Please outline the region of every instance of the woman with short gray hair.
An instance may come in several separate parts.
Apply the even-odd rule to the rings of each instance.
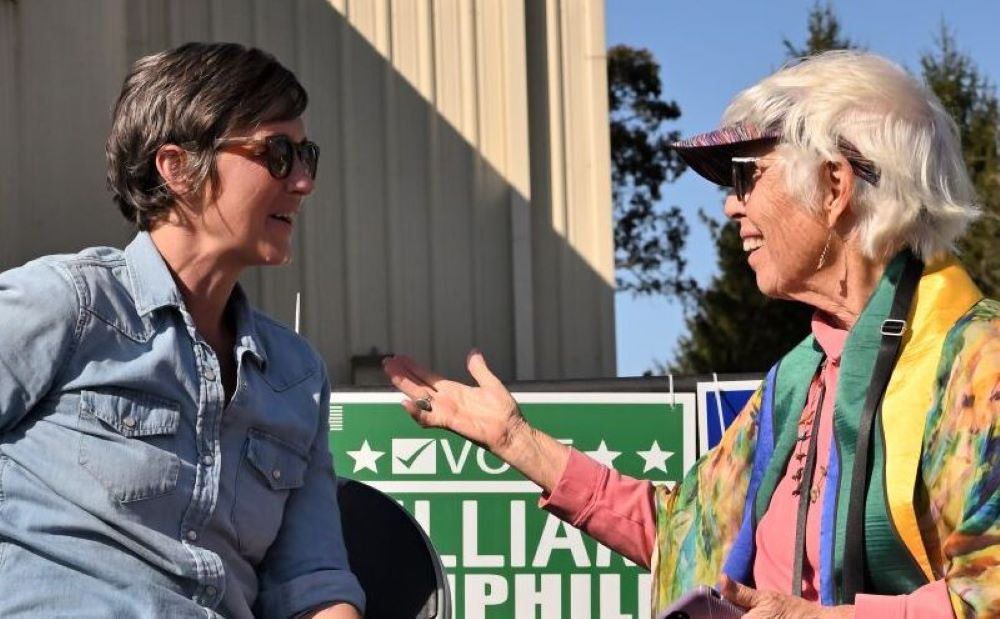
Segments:
[[[342,535],[326,423],[330,389],[323,361],[304,339],[252,307],[237,282],[241,271],[253,265],[280,265],[290,260],[292,232],[304,200],[313,191],[320,149],[307,138],[302,116],[309,97],[294,75],[268,53],[238,45],[193,43],[137,60],[121,88],[107,145],[108,183],[118,207],[139,232],[125,249],[91,248],[74,255],[47,256],[0,274],[0,570],[0,616],[207,617],[361,617],[365,596],[349,567]]]
[[[722,123],[727,126],[744,125],[768,128],[768,135],[778,139],[786,186],[807,208],[816,209],[820,178],[814,173],[822,161],[855,152],[849,160],[856,171],[861,156],[877,164],[878,182],[856,183],[851,207],[857,218],[857,247],[867,258],[889,258],[902,243],[926,261],[954,250],[954,243],[978,215],[970,180],[966,172],[955,124],[938,100],[926,88],[896,66],[874,55],[834,51],[785,69],[739,94],[724,112]],[[874,180],[863,173],[856,177],[866,181]],[[679,152],[697,152],[682,145]]]
[[[812,334],[780,360],[717,445],[671,490],[622,476],[528,426],[515,401],[475,350],[467,360],[476,388],[445,379],[401,355],[384,363],[393,383],[410,398],[402,404],[420,425],[447,428],[485,446],[543,488],[541,506],[653,571],[653,608],[660,612],[694,586],[720,584],[723,595],[755,617],[997,617],[1000,610],[1000,303],[984,298],[954,256],[954,244],[977,214],[955,127],[934,95],[899,67],[867,52],[830,52],[785,68],[738,95],[725,112],[722,128],[675,144],[677,151],[697,174],[730,189],[724,213],[738,224],[747,260],[764,295],[807,303],[813,307]]]

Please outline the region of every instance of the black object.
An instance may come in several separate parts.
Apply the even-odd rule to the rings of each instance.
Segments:
[[[656,615],[656,619],[738,619],[744,615],[744,611],[725,599],[713,588],[703,585],[699,585],[674,602],[668,609]]]
[[[393,499],[374,488],[358,481],[339,478],[338,494],[343,532],[350,565],[366,594],[366,619],[451,619],[451,598],[440,557],[421,527],[406,510]]]
[[[857,593],[865,591],[864,511],[870,477],[869,472],[871,441],[875,417],[881,410],[882,400],[896,362],[907,325],[906,320],[924,265],[911,253],[907,258],[898,282],[888,317],[882,324],[880,349],[873,368],[871,380],[859,422],[846,527],[843,566],[843,599],[845,603],[852,604]]]
[[[807,460],[802,470],[803,475],[800,481],[795,543],[795,555],[793,567],[792,596],[801,597],[803,567],[806,550],[806,532],[809,506],[817,455],[820,421],[826,392],[825,381],[820,388],[816,409],[810,432],[810,440],[807,452]],[[824,366],[821,366],[820,370],[822,374]]]

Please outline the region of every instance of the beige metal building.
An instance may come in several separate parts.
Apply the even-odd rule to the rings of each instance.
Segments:
[[[613,277],[603,0],[0,0],[0,270],[46,253],[74,251],[91,244],[125,244],[132,233],[111,202],[104,185],[104,146],[111,106],[130,63],[142,55],[192,40],[234,40],[268,49],[297,73],[312,97],[306,121],[311,137],[323,147],[317,190],[306,205],[296,233],[297,258],[291,266],[249,272],[243,282],[259,306],[291,325],[297,291],[302,293],[302,330],[325,354],[334,383],[347,384],[371,351],[405,351],[449,373],[461,372],[466,351],[474,345],[483,349],[494,368],[506,379],[550,379],[615,375]]]

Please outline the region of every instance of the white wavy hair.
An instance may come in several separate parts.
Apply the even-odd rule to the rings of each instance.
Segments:
[[[782,137],[777,152],[782,161],[788,190],[810,208],[818,208],[819,164],[838,155],[838,138],[846,139],[877,167],[882,175],[877,187],[856,178],[852,207],[858,218],[859,249],[869,258],[882,259],[906,245],[926,262],[954,249],[954,243],[978,215],[974,192],[963,161],[957,127],[935,95],[901,67],[877,55],[852,51],[831,51],[786,67],[737,95],[723,115],[723,125],[748,121],[764,128],[780,128]]]

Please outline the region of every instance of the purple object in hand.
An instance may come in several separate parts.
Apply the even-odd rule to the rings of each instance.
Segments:
[[[700,585],[680,598],[666,610],[657,615],[657,619],[736,619],[744,616],[744,611],[727,600],[723,599],[715,589],[704,585]]]

